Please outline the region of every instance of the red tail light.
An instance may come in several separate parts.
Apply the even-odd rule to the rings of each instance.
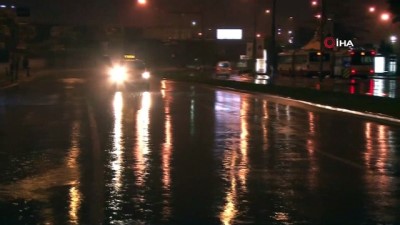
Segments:
[[[351,51],[350,54],[353,55],[356,53],[353,51]]]
[[[369,72],[371,73],[369,74],[374,74],[374,70],[372,69],[371,68]]]
[[[351,69],[351,74],[356,74],[356,70],[355,69]]]
[[[376,55],[376,52],[375,51],[371,51],[371,55]]]

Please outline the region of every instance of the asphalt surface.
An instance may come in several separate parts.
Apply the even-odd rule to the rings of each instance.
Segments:
[[[238,224],[400,224],[400,126],[296,104],[269,98],[261,94],[244,93],[193,84],[153,79],[150,91],[134,91],[114,92],[105,76],[93,71],[74,70],[55,73],[0,92],[0,215],[0,224]]]

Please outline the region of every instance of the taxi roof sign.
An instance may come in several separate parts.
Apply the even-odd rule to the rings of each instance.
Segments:
[[[123,58],[128,59],[135,59],[135,55],[128,54],[123,56],[125,57]]]

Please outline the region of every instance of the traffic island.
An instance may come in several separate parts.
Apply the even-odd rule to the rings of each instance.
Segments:
[[[219,80],[210,78],[210,76],[199,74],[192,76],[188,76],[188,73],[180,72],[174,72],[164,73],[163,76],[166,79],[177,81],[201,83],[216,86],[220,86],[239,90],[263,93],[303,101],[340,108],[362,112],[365,112],[392,117],[400,120],[400,103],[399,99],[388,98],[356,94],[352,94],[306,88],[300,87],[293,87],[273,85],[266,85],[228,80]]]

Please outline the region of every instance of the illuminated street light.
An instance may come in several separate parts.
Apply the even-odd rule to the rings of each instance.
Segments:
[[[292,34],[292,31],[290,30],[289,29],[288,34]]]
[[[267,14],[269,14],[271,12],[270,9],[266,9],[265,12]]]
[[[259,38],[262,36],[259,34],[257,34],[256,37]]]
[[[314,16],[318,19],[321,19],[321,14],[318,14]]]
[[[192,23],[192,26],[196,26],[197,25],[196,21],[192,21],[191,25]]]
[[[388,21],[390,19],[390,15],[387,13],[382,13],[381,16],[381,20],[384,21]]]
[[[398,38],[396,37],[398,36],[393,35],[389,37],[391,38],[390,39],[391,43],[396,43]]]
[[[375,12],[376,8],[372,6],[373,7],[369,7],[369,12],[371,13]]]
[[[312,7],[313,6],[317,6],[318,4],[318,2],[314,0],[314,1],[311,2]]]
[[[203,35],[200,31],[198,34],[198,36],[202,36]]]
[[[141,5],[146,5],[147,4],[147,0],[137,0],[138,4]]]

